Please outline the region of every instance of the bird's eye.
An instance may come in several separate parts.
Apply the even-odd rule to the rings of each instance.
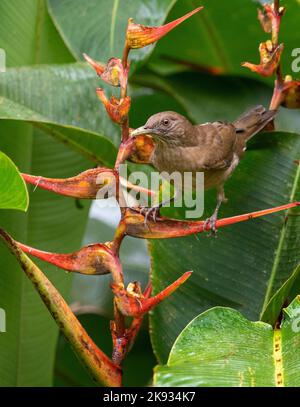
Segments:
[[[169,123],[169,120],[168,119],[164,119],[163,122],[163,123],[166,127]]]

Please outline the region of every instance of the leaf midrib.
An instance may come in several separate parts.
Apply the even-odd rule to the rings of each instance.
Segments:
[[[287,231],[287,223],[283,220],[283,225],[281,229],[279,242],[278,245],[272,269],[267,287],[265,298],[262,306],[262,310],[260,314],[260,320],[262,316],[272,295],[272,291],[275,279],[279,265],[283,248],[284,243]],[[298,165],[297,168],[292,189],[290,195],[289,202],[293,202],[295,198],[297,188],[300,178],[300,165]],[[285,212],[288,214],[289,211]]]
[[[15,106],[19,106],[25,109],[27,114],[32,112],[32,116],[36,116],[35,120],[25,119],[13,119],[0,114],[0,119],[14,120],[18,120],[31,123],[34,126],[41,129],[48,134],[57,139],[61,142],[65,143],[67,139],[69,143],[78,152],[83,156],[87,158],[91,161],[106,166],[111,167],[112,163],[104,159],[104,157],[100,158],[97,154],[93,154],[87,149],[83,146],[73,140],[69,140],[64,134],[50,127],[51,126],[60,126],[67,129],[73,129],[77,131],[90,134],[105,140],[106,143],[111,143],[111,146],[115,148],[114,144],[107,138],[100,134],[82,127],[74,126],[69,125],[55,121],[52,121],[39,114],[39,113],[27,107],[4,96],[0,96],[0,100],[6,100],[12,102]]]
[[[119,0],[114,0],[114,3],[112,9],[111,23],[110,38],[110,49],[111,55],[113,55],[114,49],[114,42],[116,23],[116,16],[118,11],[119,5]]]

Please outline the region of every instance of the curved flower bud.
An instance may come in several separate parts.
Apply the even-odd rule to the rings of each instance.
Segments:
[[[242,63],[242,66],[249,68],[251,71],[256,72],[261,75],[267,77],[272,76],[275,72],[280,62],[281,55],[285,46],[282,44],[279,45],[274,49],[271,41],[267,41],[260,44],[259,48],[260,56],[260,63],[261,64],[257,65],[247,62]]]
[[[125,87],[127,86],[128,74],[129,70],[129,66],[128,64],[126,69],[124,69],[121,59],[113,58],[111,58],[108,62],[103,73],[101,77],[105,82],[113,86],[117,87],[122,86],[120,87]]]
[[[268,13],[267,13],[265,8],[263,10],[259,9],[258,10],[258,19],[260,22],[263,29],[266,33],[271,33],[272,29],[272,22],[270,18]]]
[[[85,54],[82,54],[86,60],[95,70],[99,77],[104,81],[112,86],[117,87],[126,87],[128,78],[129,64],[128,64],[126,69],[124,69],[121,59],[115,58],[110,58],[106,65],[101,65]]]
[[[191,271],[185,273],[179,278],[171,284],[158,294],[152,297],[148,298],[143,295],[139,282],[130,283],[126,289],[121,285],[116,284],[112,284],[112,290],[116,298],[116,302],[119,309],[123,315],[134,317],[138,317],[148,312],[169,296],[187,280],[191,276],[192,272]]]
[[[262,26],[263,30],[267,33],[271,33],[272,31],[277,35],[278,35],[281,19],[285,12],[285,8],[284,7],[280,7],[277,14],[274,8],[274,5],[268,4],[264,4],[263,6],[263,10],[259,9],[258,10],[258,18]]]
[[[210,230],[210,225],[201,220],[197,221],[184,221],[163,217],[157,218],[156,222],[149,219],[145,224],[145,219],[143,215],[132,209],[127,209],[125,216],[123,220],[125,227],[125,234],[135,237],[150,239],[156,239],[180,237],[204,232]],[[300,202],[294,202],[289,204],[245,214],[227,218],[219,219],[216,222],[216,228],[219,228],[233,224],[249,220],[277,212],[293,208],[300,205]],[[205,223],[206,225],[206,229],[204,229]]]
[[[120,262],[119,260],[110,249],[109,244],[100,244],[100,243],[88,245],[73,253],[67,254],[52,253],[39,250],[20,243],[17,245],[25,252],[46,262],[54,265],[62,269],[72,272],[89,275],[101,275],[110,273],[114,274],[120,272],[121,268]]]
[[[126,35],[126,43],[129,48],[134,49],[141,48],[149,45],[157,41],[164,36],[178,25],[202,9],[204,7],[199,7],[194,10],[183,16],[169,23],[162,26],[156,27],[152,27],[134,23],[133,19],[129,19],[128,24]]]
[[[57,179],[47,178],[40,176],[35,176],[27,174],[22,174],[25,181],[36,186],[56,193],[62,195],[82,199],[94,199],[101,196],[99,194],[104,188],[107,196],[114,196],[115,190],[116,178],[117,174],[111,169],[98,167],[98,168],[88,170],[74,177],[63,179]]]
[[[110,100],[109,101],[104,92],[102,88],[97,88],[96,91],[97,95],[103,104],[108,114],[113,121],[119,124],[123,124],[126,121],[130,107],[131,102],[131,98],[128,96],[119,100],[113,96],[112,96]]]

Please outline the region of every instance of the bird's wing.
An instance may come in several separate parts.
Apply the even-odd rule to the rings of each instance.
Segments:
[[[234,157],[235,147],[237,138],[236,129],[232,124],[224,122],[212,122],[196,126],[196,135],[198,143],[199,155],[199,164],[204,169],[214,169],[216,170],[229,168]]]

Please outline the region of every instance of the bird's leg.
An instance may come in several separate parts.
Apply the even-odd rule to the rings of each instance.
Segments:
[[[152,219],[155,223],[159,215],[160,205],[157,206],[151,207],[144,207],[140,209],[140,213],[144,216],[144,223],[147,224],[148,219]]]
[[[203,229],[206,230],[207,226],[210,225],[210,229],[211,231],[210,236],[216,236],[217,231],[216,227],[216,223],[218,215],[218,212],[220,207],[223,202],[227,202],[227,197],[226,199],[225,194],[223,186],[222,186],[217,189],[217,204],[212,216],[207,219],[206,220],[203,226]]]
[[[148,218],[152,218],[153,221],[156,222],[158,215],[159,217],[160,208],[167,205],[174,201],[178,198],[179,191],[178,189],[174,189],[174,193],[172,197],[169,197],[163,201],[154,205],[155,206],[149,207],[144,207],[140,208],[140,213],[144,216],[145,220],[145,224],[147,224],[147,222]]]
[[[152,218],[152,219],[155,223],[157,219],[157,217],[159,217],[160,208],[167,204],[168,204],[175,200],[176,196],[175,194],[173,197],[158,204],[152,207],[144,207],[140,209],[140,213],[144,216],[146,225],[148,218]]]

